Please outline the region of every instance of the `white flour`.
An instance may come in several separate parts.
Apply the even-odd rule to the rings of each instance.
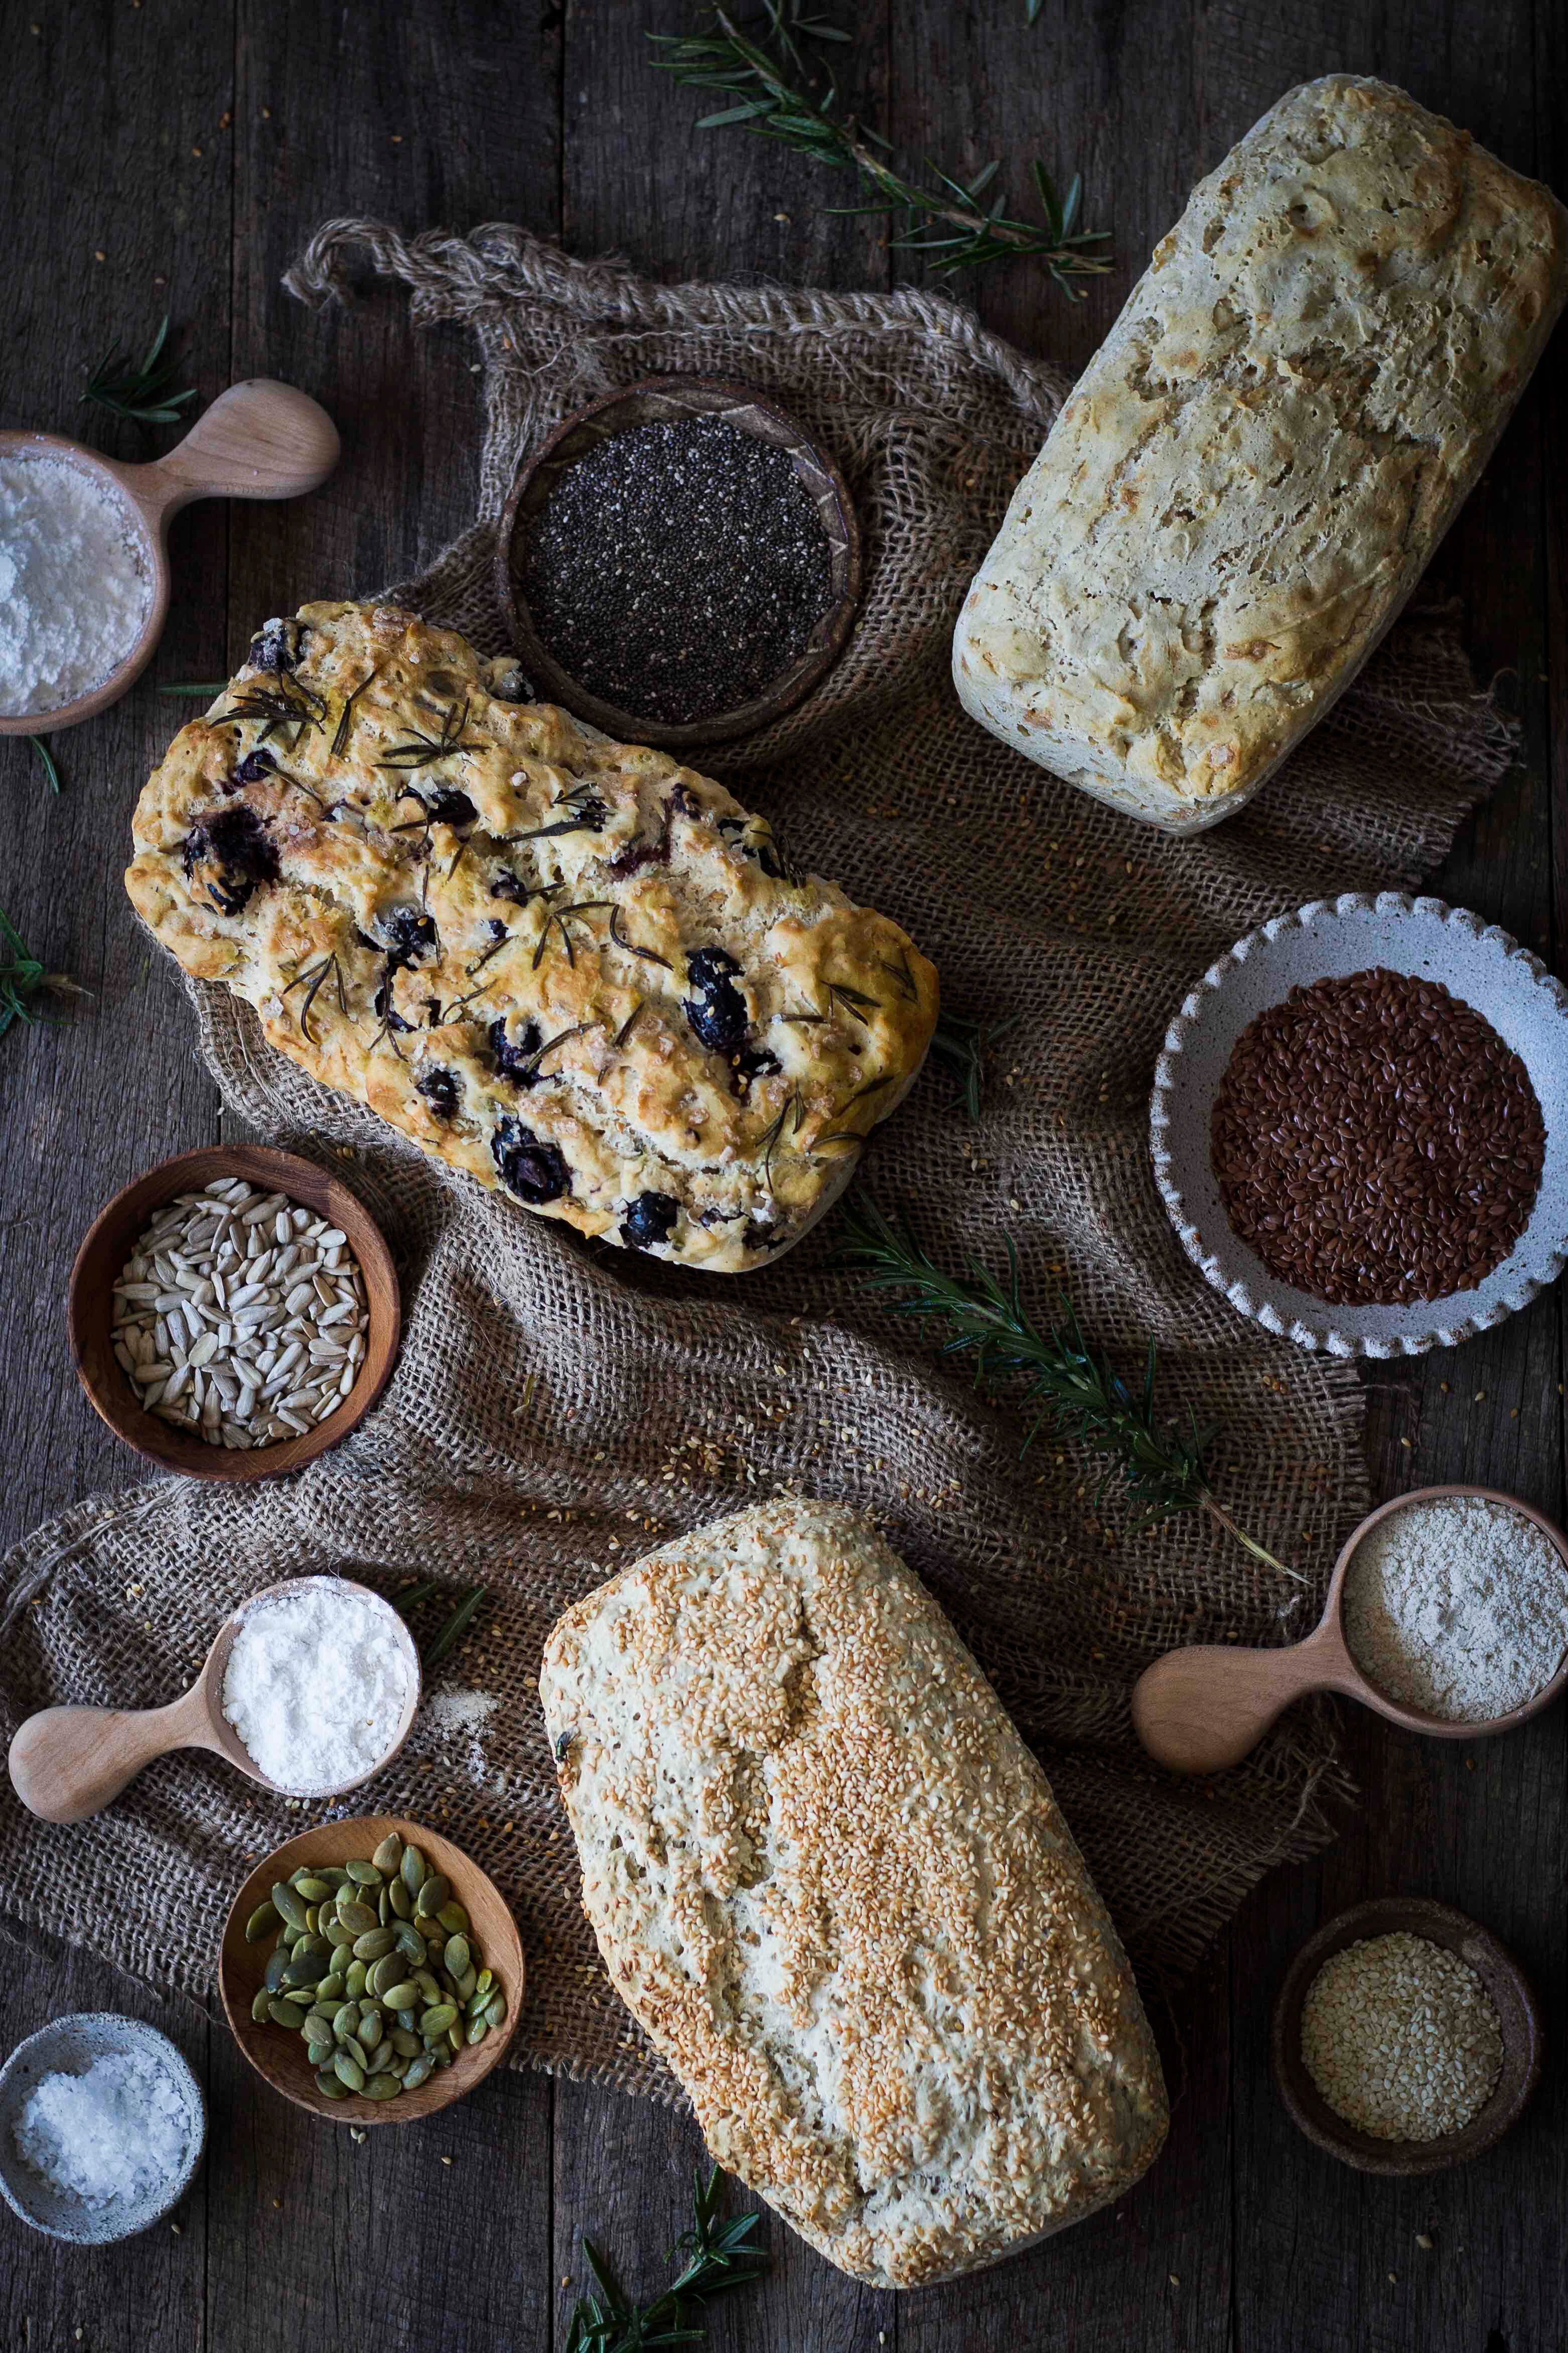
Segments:
[[[274,1599],[254,1605],[239,1621],[224,1677],[222,1706],[253,1761],[277,1787],[293,1795],[332,1794],[373,1772],[394,1745],[408,1697],[409,1676],[397,1619],[388,1605],[329,1577],[302,1578]]]
[[[129,507],[101,478],[67,460],[11,453],[0,457],[0,715],[20,715],[54,710],[99,686],[130,652],[147,616],[152,591]]]
[[[1343,1599],[1343,1628],[1351,1651],[1367,1677],[1394,1700],[1450,1721],[1481,1723],[1522,1704],[1552,1678],[1568,1647],[1568,1568],[1545,1534],[1519,1512],[1482,1499],[1463,1496],[1413,1504],[1385,1518],[1357,1547],[1347,1572]]]

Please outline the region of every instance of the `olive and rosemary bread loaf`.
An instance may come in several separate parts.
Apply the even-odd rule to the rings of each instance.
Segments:
[[[839,2268],[879,2286],[914,2286],[986,2264],[1081,2218],[1135,2182],[1160,2149],[1168,2118],[1161,2067],[1124,1954],[1041,1771],[938,1606],[867,1522],[842,1507],[786,1499],[742,1512],[655,1551],[572,1608],[547,1638],[541,1677],[543,1712],[582,1866],[584,1905],[612,1981],[689,2093],[710,2149]]]
[[[752,1269],[796,1240],[843,1187],[868,1131],[894,1109],[917,1075],[936,1020],[936,973],[898,926],[822,880],[786,871],[766,825],[718,786],[654,750],[617,744],[555,707],[523,703],[513,663],[482,660],[464,639],[392,607],[321,603],[263,628],[237,679],[177,738],[139,798],[127,888],[140,915],[188,972],[224,982],[256,1008],[268,1040],[323,1082],[361,1099],[432,1154],[584,1232],[715,1271]]]
[[[1521,176],[1396,88],[1337,74],[1289,91],[1196,189],[1065,406],[973,583],[955,632],[954,678],[964,706],[997,735],[1083,790],[1174,833],[1210,826],[1240,807],[1357,672],[1401,607],[1493,448],[1568,293],[1568,214],[1545,187]]]

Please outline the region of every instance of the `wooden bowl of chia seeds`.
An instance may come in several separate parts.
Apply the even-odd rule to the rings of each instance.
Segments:
[[[521,664],[538,693],[616,738],[682,752],[752,733],[796,705],[817,686],[841,654],[852,628],[862,584],[861,533],[844,479],[831,456],[773,400],[746,384],[692,376],[645,378],[598,399],[565,420],[518,472],[500,524],[495,581]]]
[[[1503,2137],[1528,2105],[1542,2073],[1544,2036],[1540,2005],[1531,1985],[1513,1957],[1496,1937],[1456,1908],[1430,1898],[1390,1895],[1355,1905],[1323,1925],[1295,1954],[1279,1989],[1271,2020],[1271,2064],[1277,2086],[1291,2119],[1317,2147],[1360,2171],[1392,2178],[1435,2173],[1482,2154]],[[1400,2138],[1360,2129],[1326,2099],[1303,2052],[1303,2010],[1321,1971],[1352,1950],[1391,1937],[1415,1937],[1460,1963],[1479,1980],[1500,2035],[1500,2059],[1489,2091],[1461,2126],[1424,2138]],[[1385,2052],[1403,2052],[1393,2071],[1397,2096],[1401,2072],[1442,2063],[1441,2037],[1423,2052],[1419,2035],[1400,2045],[1396,2005]],[[1373,1980],[1365,1987],[1347,1986],[1352,2007],[1347,2013],[1347,2063],[1364,2038],[1364,2012]],[[1358,1993],[1363,2016],[1352,2014]]]

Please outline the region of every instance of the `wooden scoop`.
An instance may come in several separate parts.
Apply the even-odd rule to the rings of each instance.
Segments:
[[[1342,1614],[1344,1582],[1352,1556],[1363,1538],[1386,1517],[1420,1502],[1447,1498],[1475,1498],[1501,1504],[1531,1521],[1548,1535],[1568,1566],[1568,1537],[1541,1513],[1519,1499],[1484,1487],[1457,1484],[1428,1487],[1392,1499],[1367,1516],[1352,1533],[1336,1562],[1321,1620],[1310,1638],[1283,1649],[1243,1649],[1227,1645],[1193,1645],[1168,1652],[1141,1676],[1131,1699],[1134,1726],[1143,1746],[1155,1760],[1173,1771],[1207,1776],[1245,1758],[1288,1705],[1310,1693],[1327,1690],[1349,1695],[1396,1725],[1430,1737],[1472,1740],[1510,1729],[1548,1706],[1568,1683],[1568,1654],[1551,1681],[1526,1704],[1493,1720],[1456,1722],[1402,1705],[1377,1688],[1356,1664],[1344,1637]]]
[[[336,427],[321,405],[289,385],[268,378],[235,384],[216,400],[173,451],[154,462],[138,465],[120,462],[62,437],[26,430],[0,431],[0,457],[17,454],[56,458],[105,480],[125,506],[127,525],[138,541],[152,595],[141,631],[122,661],[91,691],[46,711],[0,716],[0,733],[43,734],[88,720],[125,693],[151,659],[164,625],[171,594],[166,537],[171,519],[189,503],[208,496],[279,501],[318,489],[335,468],[340,447]]]
[[[261,1602],[292,1592],[304,1579],[272,1586],[249,1598],[220,1628],[196,1683],[182,1697],[161,1708],[135,1711],[59,1705],[34,1714],[20,1725],[10,1745],[8,1766],[12,1783],[24,1804],[37,1816],[55,1822],[75,1822],[101,1811],[153,1759],[181,1748],[200,1747],[221,1756],[244,1774],[270,1790],[279,1788],[258,1767],[222,1710],[223,1687],[230,1650],[240,1621]],[[374,1767],[337,1790],[310,1793],[324,1799],[341,1795],[378,1774],[403,1747],[419,1704],[421,1684],[418,1653],[404,1621],[384,1598],[349,1579],[331,1577],[307,1581],[333,1584],[374,1602],[395,1624],[409,1672],[409,1696],[393,1744]]]

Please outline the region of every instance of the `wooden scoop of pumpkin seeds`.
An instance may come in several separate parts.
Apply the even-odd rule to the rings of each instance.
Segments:
[[[393,1831],[366,1861],[300,1868],[279,1883],[246,1924],[247,1941],[257,1942],[279,1931],[252,2007],[252,2018],[302,2035],[322,2095],[386,2100],[419,2085],[505,2021],[507,1997],[480,1954],[467,1912],[419,1849]]]

